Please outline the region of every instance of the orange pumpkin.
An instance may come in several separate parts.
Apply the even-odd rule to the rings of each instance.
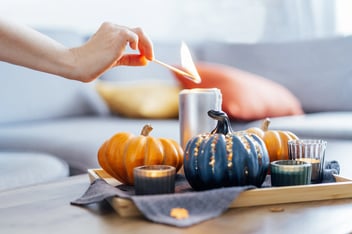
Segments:
[[[111,137],[110,139],[103,143],[98,152],[98,161],[101,167],[109,174],[124,184],[133,185],[134,181],[133,172],[134,167],[145,165],[170,165],[175,167],[177,172],[182,167],[183,163],[183,151],[180,145],[175,141],[171,139],[161,138],[155,138],[149,135],[153,128],[149,125],[145,125],[142,130],[140,135],[136,136],[130,133],[124,132],[118,133]]]
[[[269,155],[271,163],[272,161],[288,159],[289,158],[288,151],[288,142],[289,140],[298,139],[298,137],[293,133],[289,131],[273,130],[269,130],[270,120],[269,118],[265,118],[267,119],[263,120],[261,128],[250,128],[246,130],[246,132],[251,133],[253,133],[259,136],[265,143]]]

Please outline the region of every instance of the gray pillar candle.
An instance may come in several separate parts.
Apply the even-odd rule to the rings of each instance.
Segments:
[[[180,133],[180,140],[181,146],[185,149],[187,142],[193,137],[199,134],[206,133],[210,132],[216,127],[217,121],[211,118],[207,114],[209,110],[221,110],[222,100],[222,95],[220,90],[216,88],[197,88],[193,89],[186,89],[182,90],[179,94],[179,111]]]
[[[175,187],[175,177],[176,171],[175,167],[166,165],[147,165],[134,168],[134,181],[135,191],[136,195],[148,195],[157,194],[174,193]]]

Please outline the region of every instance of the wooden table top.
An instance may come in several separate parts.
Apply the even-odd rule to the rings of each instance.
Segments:
[[[22,233],[28,234],[33,233],[63,233],[67,234],[72,233],[139,233],[148,234],[165,233],[169,234],[178,233],[301,233],[352,233],[352,199],[343,199],[280,205],[230,209],[219,217],[187,228],[178,228],[150,222],[142,217],[121,218],[106,201],[100,204],[93,204],[86,207],[79,207],[70,205],[70,201],[74,200],[82,195],[89,185],[89,180],[87,175],[71,177],[61,181],[2,192],[0,194],[0,233],[9,233],[13,234]],[[272,208],[279,208],[284,210],[280,212],[273,212]]]

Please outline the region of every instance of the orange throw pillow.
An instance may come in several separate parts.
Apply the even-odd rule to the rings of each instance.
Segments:
[[[261,119],[268,117],[275,117],[293,115],[299,115],[304,113],[298,99],[286,88],[275,82],[254,74],[228,66],[219,64],[202,62],[195,64],[202,80],[201,84],[197,84],[185,78],[181,75],[173,73],[181,85],[183,89],[202,88],[217,88],[221,90],[223,99],[222,108],[228,115],[231,119],[235,119],[243,121],[249,121]]]

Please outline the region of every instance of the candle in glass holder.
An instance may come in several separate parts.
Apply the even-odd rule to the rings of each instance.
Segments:
[[[270,163],[271,175],[271,182],[272,186],[282,186],[301,185],[310,184],[311,180],[312,171],[312,166],[309,162],[294,160],[278,160]]]
[[[176,171],[175,167],[166,165],[147,165],[134,168],[134,177],[135,195],[148,195],[157,194],[174,193],[175,189],[175,181]]]
[[[321,164],[319,159],[309,158],[299,158],[295,160],[301,161],[308,162],[306,163],[311,163],[312,167],[311,177],[313,181],[320,181],[321,179],[322,170],[321,165],[323,164]]]
[[[312,164],[312,168],[311,183],[318,183],[322,182],[323,177],[323,173],[325,154],[327,143],[325,140],[315,139],[300,139],[298,140],[292,140],[288,141],[288,145],[289,159],[303,161],[308,162]]]

